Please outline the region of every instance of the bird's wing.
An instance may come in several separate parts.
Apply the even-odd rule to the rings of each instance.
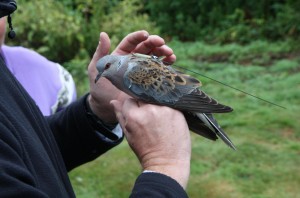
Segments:
[[[214,99],[210,97],[205,93],[199,89],[195,89],[194,91],[188,94],[184,95],[178,100],[174,106],[174,108],[181,110],[190,111],[190,112],[207,113],[222,113],[234,111],[231,107],[221,104],[217,101]]]
[[[222,105],[199,89],[201,82],[195,78],[174,69],[170,66],[165,65],[159,59],[134,56],[131,59],[128,63],[128,69],[124,75],[124,85],[132,92],[134,96],[147,102],[164,105],[184,111],[204,113],[214,113],[229,112],[233,110],[230,107]]]
[[[182,96],[191,92],[196,88],[200,86],[200,82],[196,79],[190,77],[190,76],[182,74],[176,72],[172,67],[164,65],[160,60],[151,58],[145,58],[133,57],[128,63],[128,69],[124,75],[124,83],[127,88],[137,97],[148,102],[166,105],[171,106],[175,104]]]

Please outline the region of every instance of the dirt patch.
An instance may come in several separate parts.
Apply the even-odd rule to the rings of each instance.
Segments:
[[[297,139],[296,134],[296,132],[291,128],[283,128],[281,132],[281,136],[285,138],[291,139],[295,140],[295,139],[300,141],[300,140],[299,136]]]

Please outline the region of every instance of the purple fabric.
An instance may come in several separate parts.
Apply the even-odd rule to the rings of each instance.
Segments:
[[[44,57],[37,53],[31,50],[21,47],[10,47],[3,45],[2,48],[2,54],[4,58],[9,69],[19,81],[30,95],[34,99],[44,115],[51,115],[51,107],[56,103],[57,99],[57,95],[62,85],[58,74],[59,72],[58,65],[48,60]]]

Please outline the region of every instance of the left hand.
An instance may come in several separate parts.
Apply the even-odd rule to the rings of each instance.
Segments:
[[[153,171],[167,175],[176,180],[185,189],[187,185],[190,172],[191,144],[189,129],[184,116],[180,111],[163,106],[148,104],[130,98],[123,102],[112,100],[111,103],[115,111],[120,124],[127,139],[128,143],[138,158],[142,166],[143,170]]]
[[[113,100],[123,101],[130,97],[123,92],[122,92],[112,85],[108,80],[104,78],[100,78],[96,84],[94,81],[98,73],[96,66],[97,61],[102,57],[109,54],[110,46],[110,39],[106,33],[102,32],[100,35],[98,46],[88,67],[88,71],[90,82],[90,95],[88,99],[91,107],[94,113],[101,119],[105,122],[117,122],[116,116],[113,108],[110,104],[110,101]],[[176,60],[176,56],[173,54],[173,50],[167,46],[162,38],[156,35],[149,35],[149,33],[145,31],[138,31],[127,35],[120,43],[117,47],[111,54],[123,55],[131,53],[152,54],[159,56],[165,56],[164,61],[172,63]]]

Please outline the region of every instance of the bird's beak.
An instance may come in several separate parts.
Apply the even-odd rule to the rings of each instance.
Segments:
[[[98,73],[95,79],[95,84],[96,84],[98,80],[99,80],[102,75],[102,73]]]

